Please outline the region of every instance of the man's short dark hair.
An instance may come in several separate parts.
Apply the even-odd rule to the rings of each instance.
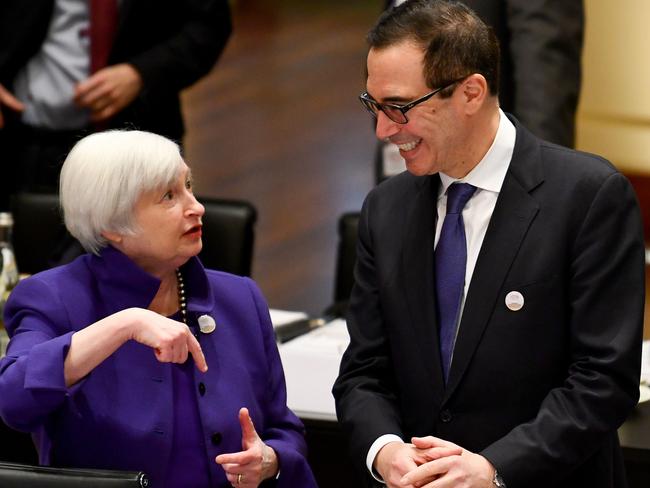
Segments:
[[[490,94],[496,95],[498,91],[499,49],[498,41],[492,29],[485,24],[474,12],[461,2],[444,0],[410,0],[384,12],[368,35],[367,40],[370,48],[381,49],[409,40],[422,47],[424,54],[424,75],[427,85],[432,89],[438,88],[470,74],[478,73],[484,76],[487,81]],[[441,96],[450,96],[454,87],[441,91]]]

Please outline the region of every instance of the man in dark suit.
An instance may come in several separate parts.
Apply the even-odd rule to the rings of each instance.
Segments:
[[[631,185],[611,164],[601,158],[542,141],[498,107],[498,47],[494,35],[472,11],[460,3],[435,0],[412,0],[384,14],[369,35],[367,92],[360,99],[377,120],[376,135],[398,146],[409,170],[380,184],[366,197],[360,219],[355,281],[347,317],[351,340],[334,387],[338,418],[349,435],[352,454],[370,475],[394,487],[470,487],[621,488],[627,485],[616,431],[638,400],[641,341],[644,305],[644,248],[640,213]]]
[[[104,27],[110,48],[105,66],[93,72],[92,46],[93,6],[105,7],[109,0],[3,0],[0,4],[0,148],[3,154],[3,181],[11,186],[2,190],[4,200],[19,186],[23,189],[56,190],[59,166],[72,144],[87,132],[100,128],[127,127],[150,131],[181,141],[184,132],[179,93],[207,73],[219,57],[231,32],[231,20],[228,0],[110,0],[117,9],[115,27]],[[100,12],[99,19],[105,18],[107,14]],[[17,176],[9,176],[16,169]]]

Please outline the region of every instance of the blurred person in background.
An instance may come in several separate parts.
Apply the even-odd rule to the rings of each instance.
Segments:
[[[209,72],[221,54],[231,33],[231,18],[228,0],[4,0],[0,4],[0,150],[3,154],[0,193],[0,209],[7,209],[12,194],[18,191],[56,192],[61,163],[75,142],[91,131],[113,127],[128,127],[154,132],[180,142],[184,132],[179,93]]]

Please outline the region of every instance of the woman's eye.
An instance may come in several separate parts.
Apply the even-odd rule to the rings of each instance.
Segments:
[[[163,200],[169,200],[173,199],[173,192],[170,190],[163,195],[162,201]]]
[[[187,179],[185,183],[185,185],[186,189],[191,190],[193,186],[192,181],[191,179]]]

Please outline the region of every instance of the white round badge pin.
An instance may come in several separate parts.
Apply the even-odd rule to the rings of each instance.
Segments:
[[[512,311],[518,311],[522,309],[524,305],[524,298],[522,294],[517,291],[510,291],[505,298],[505,304],[508,309]]]
[[[201,315],[198,319],[199,328],[202,333],[207,334],[212,333],[216,329],[216,325],[215,321],[211,316],[207,315]]]

